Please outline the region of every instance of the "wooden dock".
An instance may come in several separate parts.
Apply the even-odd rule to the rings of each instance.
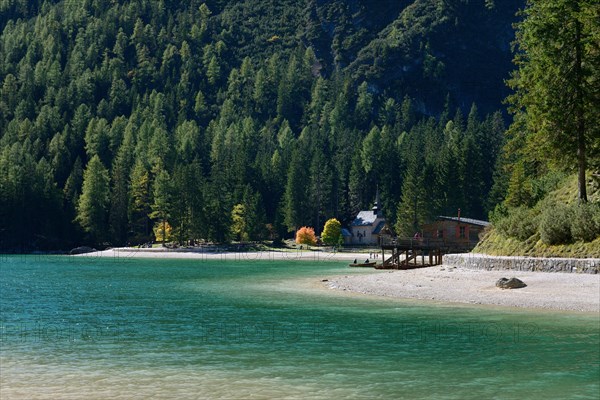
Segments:
[[[398,238],[390,240],[381,243],[383,264],[376,266],[377,269],[410,269],[428,267],[442,264],[443,255],[445,251],[445,244],[443,240],[436,239],[414,238]],[[388,252],[388,258],[386,258],[386,249]]]

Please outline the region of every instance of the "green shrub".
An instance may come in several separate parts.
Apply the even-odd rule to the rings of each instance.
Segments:
[[[592,203],[586,203],[584,204],[575,204],[572,208],[572,212],[573,216],[571,220],[571,229],[572,235],[575,240],[580,240],[586,242],[590,242],[600,236],[600,205]]]
[[[556,204],[545,208],[540,217],[540,223],[539,227],[541,240],[545,243],[550,245],[565,244],[572,242],[571,222],[573,211],[571,207],[563,204]]]
[[[506,212],[506,216],[499,218],[494,224],[497,230],[505,237],[512,237],[522,241],[526,240],[536,233],[538,228],[538,218],[534,210],[526,207],[519,207],[507,210]]]
[[[498,203],[493,210],[488,213],[488,219],[492,224],[492,225],[496,226],[499,221],[508,216],[509,210],[507,206],[503,203]]]
[[[568,175],[563,172],[552,171],[532,181],[532,188],[534,203],[545,198],[547,194],[555,190],[564,182]]]

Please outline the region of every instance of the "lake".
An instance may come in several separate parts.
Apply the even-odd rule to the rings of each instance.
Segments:
[[[529,398],[600,399],[600,315],[446,305],[360,296],[325,289],[320,282],[325,276],[371,272],[350,270],[345,262],[326,262],[255,260],[184,260],[88,258],[59,256],[0,256],[0,398],[119,399],[142,398],[378,398],[434,399]]]

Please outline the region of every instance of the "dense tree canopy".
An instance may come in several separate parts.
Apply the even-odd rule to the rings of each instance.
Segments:
[[[499,104],[475,93],[476,84],[463,85],[448,42],[449,32],[464,42],[465,32],[480,29],[478,23],[496,21],[486,36],[508,27],[516,2],[494,8],[457,1],[428,0],[375,6],[365,2],[266,1],[117,1],[0,1],[0,230],[3,246],[10,249],[65,248],[80,242],[118,245],[151,241],[156,223],[170,227],[173,240],[203,239],[217,241],[290,237],[299,226],[314,226],[318,233],[330,217],[347,224],[359,210],[370,207],[378,185],[387,217],[394,224],[407,214],[411,225],[437,214],[454,214],[459,207],[470,217],[483,218],[495,204],[489,197],[504,127],[500,112],[485,115],[474,106],[465,118],[473,99],[483,100],[479,110],[496,108]],[[461,52],[467,71],[484,62],[497,66],[497,61],[470,58]],[[489,69],[490,77],[502,75]]]

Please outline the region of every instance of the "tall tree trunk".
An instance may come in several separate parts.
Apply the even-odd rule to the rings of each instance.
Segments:
[[[575,22],[576,36],[576,60],[575,64],[576,82],[576,97],[577,139],[578,178],[579,202],[587,202],[586,175],[586,167],[587,169],[586,156],[585,127],[583,88],[582,55],[582,42],[581,33],[582,28],[580,20]]]

